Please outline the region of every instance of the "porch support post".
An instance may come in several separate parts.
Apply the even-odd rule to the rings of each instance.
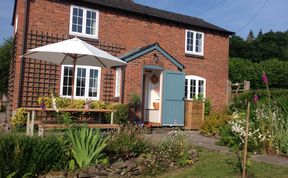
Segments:
[[[72,56],[73,62],[73,69],[71,70],[73,70],[72,74],[73,72],[72,77],[72,94],[71,92],[72,97],[71,97],[73,102],[74,98],[74,93],[75,83],[75,79],[76,75],[75,77],[76,71],[76,66],[77,56],[75,55]]]
[[[34,125],[35,115],[35,111],[32,111],[32,116],[31,120],[32,118],[31,123],[31,136],[33,136],[34,132]]]
[[[30,128],[31,130],[30,121],[30,112],[27,113],[27,117],[26,130],[26,135],[29,136],[30,134]]]
[[[125,80],[126,66],[122,66],[122,71],[121,69],[122,73],[122,77],[121,75],[122,80],[121,91],[121,104],[124,104],[124,94],[125,90],[124,92],[125,88]]]
[[[114,120],[114,112],[111,112],[111,124],[113,124]]]

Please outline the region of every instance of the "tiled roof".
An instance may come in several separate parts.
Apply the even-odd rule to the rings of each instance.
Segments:
[[[212,24],[207,22],[202,19],[185,15],[180,14],[163,10],[146,6],[139,4],[132,2],[134,1],[128,0],[81,0],[86,2],[93,3],[104,6],[117,9],[122,10],[141,15],[146,16],[162,19],[194,27],[198,27],[202,28],[209,29],[225,33],[231,35],[235,33]]]
[[[202,19],[185,15],[180,14],[163,10],[146,6],[139,4],[135,3],[131,0],[79,0],[78,3],[82,1],[83,2],[95,4],[100,5],[106,7],[117,9],[136,14],[149,17],[161,19],[176,23],[183,24],[188,26],[201,28],[208,29],[224,33],[230,35],[234,34],[234,32],[232,32],[217,26],[205,21]],[[15,16],[15,12],[16,8],[17,0],[15,0],[13,17],[12,21],[12,25],[13,25]],[[70,0],[70,1],[74,2],[78,2],[74,0],[73,0]],[[69,0],[61,0],[64,1],[69,1]]]

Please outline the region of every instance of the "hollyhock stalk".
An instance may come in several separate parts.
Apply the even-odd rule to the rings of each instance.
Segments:
[[[272,133],[272,118],[271,103],[271,97],[269,87],[269,81],[267,76],[265,72],[263,70],[262,79],[263,81],[266,86],[268,101],[268,107],[269,119],[268,128],[270,133]],[[268,149],[269,151],[272,147],[272,144],[270,140],[268,143]]]

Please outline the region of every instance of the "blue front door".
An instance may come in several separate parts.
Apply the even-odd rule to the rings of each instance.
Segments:
[[[165,126],[184,126],[184,98],[185,92],[184,94],[185,82],[185,75],[183,72],[169,71],[164,71],[163,74],[163,82],[162,109],[162,125]]]

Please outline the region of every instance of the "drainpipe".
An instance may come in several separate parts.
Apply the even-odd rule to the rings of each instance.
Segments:
[[[24,11],[24,17],[23,30],[22,43],[21,56],[23,56],[25,52],[26,46],[26,35],[27,29],[26,24],[27,26],[28,7],[28,0],[25,0]],[[22,88],[23,82],[24,66],[24,57],[21,57],[20,68],[20,75],[19,84],[18,99],[17,108],[21,107],[22,99],[22,93],[23,89]]]
[[[126,67],[127,66],[122,66],[122,71],[121,69],[122,73],[122,83],[121,87],[122,85],[121,94],[121,104],[124,104],[124,97],[125,83],[125,77],[126,69],[125,71]]]

